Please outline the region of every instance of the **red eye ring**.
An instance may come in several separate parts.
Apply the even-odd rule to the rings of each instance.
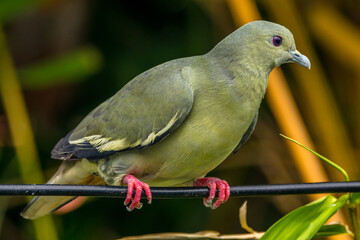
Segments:
[[[277,35],[273,37],[272,40],[273,45],[277,47],[281,45],[282,43],[282,38],[279,36]]]

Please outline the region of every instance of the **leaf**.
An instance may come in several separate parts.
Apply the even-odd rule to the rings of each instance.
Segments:
[[[360,204],[360,193],[358,192],[354,193],[352,193],[350,198],[350,202],[353,204]]]
[[[266,233],[259,239],[264,240],[278,239],[287,240],[295,240],[293,239],[302,240],[311,239],[319,230],[325,222],[345,204],[349,198],[349,195],[344,195],[338,199],[330,195],[315,201],[311,203],[301,207],[291,212],[282,218],[278,221],[266,231]]]
[[[241,206],[239,210],[239,214],[240,224],[243,229],[252,234],[257,238],[255,239],[259,239],[264,233],[260,233],[256,231],[254,231],[249,225],[248,227],[247,220],[247,201],[245,201],[242,206]]]
[[[326,224],[322,226],[318,232],[316,233],[314,237],[316,238],[320,237],[324,237],[336,235],[341,234],[346,234],[353,235],[353,233],[349,230],[347,226],[337,222],[333,222],[333,223]]]
[[[130,236],[119,239],[117,240],[173,240],[225,240],[223,239],[230,240],[243,240],[258,239],[257,237],[252,234],[238,234],[222,235],[219,233],[215,231],[200,231],[202,232],[192,233],[162,233],[150,234],[138,236]]]
[[[39,5],[49,1],[50,0],[1,0],[0,3],[0,22],[2,22],[10,20],[23,13],[32,8],[39,6]]]
[[[345,179],[345,181],[349,182],[349,177],[347,172],[341,167],[327,158],[303,145],[297,141],[293,139],[282,134],[279,134],[286,139],[291,141],[295,143],[301,147],[312,153],[318,157],[323,161],[331,166],[337,170],[341,173],[342,173]]]
[[[86,47],[59,57],[40,62],[25,68],[19,70],[19,77],[22,86],[28,88],[37,88],[46,87],[57,84],[61,84],[78,81],[89,75],[93,74],[100,69],[102,61],[101,55],[97,49],[90,46],[91,47]]]

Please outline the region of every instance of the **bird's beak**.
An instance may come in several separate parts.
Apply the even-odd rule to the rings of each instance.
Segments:
[[[311,68],[311,64],[309,59],[304,55],[302,55],[299,51],[295,50],[291,51],[291,49],[289,52],[292,57],[290,60],[292,62],[294,62],[300,64],[300,65],[308,68],[309,69]]]

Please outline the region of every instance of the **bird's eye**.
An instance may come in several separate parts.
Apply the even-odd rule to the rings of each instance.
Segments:
[[[281,37],[277,35],[278,36],[274,36],[272,39],[272,41],[273,45],[277,47],[281,45],[282,43],[282,38]]]

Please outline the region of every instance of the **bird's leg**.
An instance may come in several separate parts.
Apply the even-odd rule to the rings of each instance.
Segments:
[[[207,177],[203,178],[200,178],[196,180],[195,179],[194,186],[205,186],[209,187],[210,190],[209,197],[203,199],[205,207],[209,207],[212,209],[216,209],[221,204],[227,201],[230,195],[230,187],[228,183],[224,180],[214,177]],[[216,190],[218,190],[218,199],[213,204],[213,199],[215,198]]]
[[[122,184],[124,184],[128,186],[127,194],[126,198],[124,202],[124,205],[128,205],[131,201],[130,205],[126,207],[128,211],[131,211],[135,209],[135,208],[139,209],[142,207],[142,203],[140,202],[142,191],[143,190],[144,190],[148,200],[148,203],[151,204],[152,195],[150,189],[149,185],[143,182],[142,182],[132,175],[128,174],[130,175],[125,175],[122,180]],[[134,190],[135,188],[135,194],[133,198],[133,195]]]

